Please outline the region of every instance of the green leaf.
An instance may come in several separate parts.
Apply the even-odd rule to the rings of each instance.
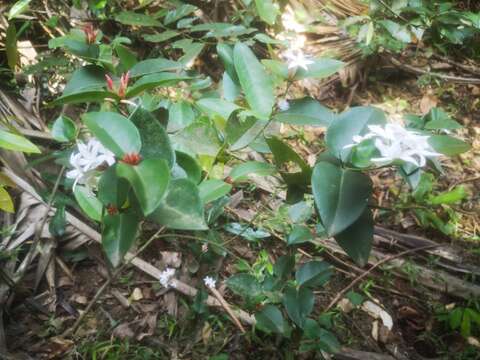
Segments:
[[[322,105],[316,100],[310,97],[303,97],[305,98],[289,101],[289,109],[278,113],[272,118],[277,121],[293,125],[328,126],[333,122],[335,115],[332,111]]]
[[[464,186],[459,186],[452,189],[454,190],[443,192],[435,196],[431,196],[428,200],[429,203],[433,205],[439,205],[443,204],[450,205],[459,202],[468,196],[468,194]]]
[[[52,127],[52,131],[51,132],[54,139],[60,142],[69,142],[75,140],[77,133],[77,129],[75,123],[68,117],[64,115],[60,115],[55,121]]]
[[[178,131],[186,127],[194,122],[195,118],[195,114],[192,107],[188,102],[184,101],[180,101],[170,105],[169,110],[168,125],[167,129],[169,133]]]
[[[289,246],[304,243],[313,240],[313,236],[312,233],[308,227],[303,225],[294,225],[287,239],[287,245]]]
[[[453,137],[446,135],[434,135],[429,137],[428,142],[432,147],[436,151],[445,155],[450,156],[454,156],[468,151],[471,149],[471,145],[463,141]]]
[[[116,165],[111,166],[104,171],[101,176],[98,183],[98,199],[106,206],[113,206],[117,208],[121,208],[125,204],[130,189],[130,185],[126,179],[120,178],[117,175],[116,171],[117,163]]]
[[[220,180],[216,179],[208,179],[210,180],[205,180],[199,185],[200,197],[205,204],[211,202],[224,196],[229,193],[232,187],[231,185]]]
[[[238,114],[235,114],[229,118],[225,131],[228,143],[230,144],[229,149],[232,151],[237,151],[248,146],[260,136],[268,124],[268,122],[264,120],[260,120],[253,116],[250,116],[243,120]]]
[[[297,69],[294,76],[294,80],[299,80],[307,78],[313,78],[322,79],[328,77],[332,75],[345,66],[344,62],[333,59],[323,58],[319,59],[315,59],[313,64],[308,65],[308,70],[301,68]]]
[[[279,11],[278,6],[276,6],[272,0],[255,0],[255,3],[258,14],[262,20],[263,20],[270,25],[274,25],[277,16]]]
[[[186,230],[206,230],[208,228],[205,222],[203,204],[200,198],[198,188],[193,182],[188,179],[176,179],[171,181],[166,194],[164,198],[154,212],[150,216],[151,219],[159,224],[171,229]]]
[[[88,217],[96,221],[100,222],[102,217],[102,213],[103,205],[92,192],[92,191],[84,186],[79,186],[78,184],[75,188],[74,193],[75,198],[78,204]]]
[[[156,58],[154,59],[149,59],[139,62],[133,66],[130,70],[130,75],[132,78],[164,72],[179,70],[184,66],[182,64],[168,59],[160,58]]]
[[[303,328],[306,320],[312,311],[315,300],[313,292],[309,289],[305,287],[300,287],[298,290],[293,287],[288,287],[285,292],[283,298],[283,304],[289,316],[294,322],[298,327]]]
[[[118,67],[117,66],[117,71],[121,72],[125,72],[132,68],[138,61],[136,55],[129,49],[125,46],[124,46],[120,44],[115,46],[115,50],[120,60],[120,63]]]
[[[239,106],[235,104],[222,99],[216,98],[205,98],[197,101],[196,104],[200,109],[210,117],[219,116],[225,120],[227,120],[234,111],[240,108]]]
[[[263,176],[272,175],[275,171],[275,167],[269,163],[254,161],[247,161],[247,162],[237,165],[233,167],[229,175],[233,181],[239,181],[247,178],[248,175],[253,174]]]
[[[410,34],[406,26],[403,26],[393,21],[389,20],[382,20],[378,22],[384,26],[393,38],[404,43],[410,43],[412,39]]]
[[[234,25],[230,23],[204,23],[202,24],[195,25],[190,28],[190,32],[207,31],[209,32],[204,36],[205,38],[214,37],[220,38],[221,37],[236,37],[254,32],[257,29],[253,28],[247,28],[242,25]]]
[[[323,286],[330,278],[332,274],[331,266],[327,262],[321,261],[310,261],[300,266],[295,275],[295,278],[298,285],[304,287],[312,287]]]
[[[253,275],[243,273],[239,274],[236,274],[230,277],[226,282],[227,286],[236,294],[248,298],[253,298],[262,295],[262,288],[260,284]]]
[[[187,154],[180,151],[176,151],[176,163],[172,171],[172,176],[176,178],[181,178],[185,177],[191,180],[195,184],[200,183],[202,176],[202,170],[199,164],[194,158]]]
[[[351,148],[346,149],[344,147],[353,143],[353,137],[357,135],[364,135],[368,130],[368,125],[382,125],[386,123],[386,118],[384,113],[382,110],[372,107],[354,107],[337,116],[336,120],[328,128],[326,136],[326,141],[329,151],[335,156],[345,162],[351,152]]]
[[[191,155],[207,155],[215,158],[222,145],[218,137],[217,131],[211,123],[207,121],[197,121],[171,136],[172,143],[174,144],[176,150],[182,151]]]
[[[67,35],[63,42],[63,46],[70,52],[75,55],[89,60],[96,60],[100,55],[100,47],[96,44],[90,44],[86,43],[84,39],[79,40]],[[111,50],[107,48],[103,49]]]
[[[223,63],[226,71],[232,81],[236,84],[238,83],[238,76],[235,69],[233,53],[233,46],[223,43],[218,43],[216,48],[218,56],[219,56]]]
[[[372,190],[372,185],[369,177],[357,171],[347,169],[343,169],[333,164],[323,161],[316,164],[313,171],[312,178],[312,190],[316,206],[320,215],[322,222],[330,236],[338,234],[354,223],[361,215],[364,211],[368,203]]]
[[[144,159],[155,158],[167,160],[166,161],[170,169],[175,162],[175,153],[171,146],[169,137],[163,127],[153,115],[142,107],[137,107],[136,109],[129,118],[131,122],[135,125],[139,132],[141,140],[142,146],[140,153]]]
[[[174,9],[169,11],[166,15],[163,21],[165,25],[168,25],[184,17],[197,10],[197,7],[194,6],[189,4],[181,4],[183,5],[179,5]]]
[[[161,22],[160,22],[153,17],[145,14],[137,13],[129,11],[123,11],[115,16],[115,20],[125,25],[150,27],[148,26],[161,26]]]
[[[145,216],[150,215],[160,204],[166,192],[170,179],[170,172],[167,163],[164,159],[153,158],[142,160],[139,164],[134,166],[124,163],[117,163],[117,175],[128,180],[131,184]]]
[[[102,241],[102,245],[107,256],[112,265],[116,267],[121,263],[125,255],[134,243],[138,232],[139,224],[139,220],[134,212],[129,212],[113,215],[107,215],[103,218]]]
[[[10,213],[14,213],[14,205],[11,197],[7,191],[3,186],[0,186],[0,210]]]
[[[247,45],[237,42],[234,48],[233,56],[235,68],[242,88],[245,94],[248,103],[255,114],[261,118],[268,119],[272,111],[275,100],[273,89],[273,84],[270,77],[266,73],[262,65]]]
[[[431,129],[435,130],[438,129],[453,130],[462,128],[462,126],[456,121],[450,118],[451,117],[440,108],[432,108],[429,113],[425,117],[426,122],[425,129]]]
[[[226,100],[232,102],[236,100],[239,96],[241,91],[240,86],[235,83],[227,72],[224,72],[222,80],[222,84],[223,96]]]
[[[273,272],[278,278],[283,279],[288,279],[295,265],[295,256],[293,255],[284,255],[277,259],[277,260],[274,265],[273,270]]]
[[[106,85],[104,68],[94,65],[88,65],[76,70],[66,85],[61,97],[52,102],[53,105],[68,103],[89,102],[102,100],[107,97],[118,98],[115,94],[109,92],[103,89]]]
[[[181,34],[180,32],[173,30],[167,30],[163,32],[158,34],[147,34],[143,35],[144,40],[150,42],[156,43],[160,43],[175,37]]]
[[[156,74],[147,75],[142,77],[132,86],[128,90],[126,94],[126,98],[130,98],[140,94],[142,91],[153,89],[161,86],[166,87],[174,85],[181,81],[191,79],[187,76],[183,76],[172,73],[154,73]]]
[[[142,144],[139,132],[133,123],[125,117],[117,113],[111,112],[90,112],[83,115],[82,119],[88,128],[105,147],[114,153],[117,157],[122,158],[126,154],[139,154]]]
[[[283,316],[280,310],[274,305],[268,304],[259,312],[255,314],[256,323],[256,327],[265,332],[270,333],[270,332],[279,334],[286,335],[287,331],[287,324],[284,320]]]
[[[41,153],[40,149],[23,136],[17,135],[0,129],[0,148],[15,151],[19,151],[29,153]]]
[[[370,253],[372,247],[374,231],[374,224],[371,211],[367,208],[364,212],[354,223],[344,230],[336,235],[335,234],[335,239],[342,248],[361,268],[367,264]]]
[[[7,56],[7,63],[10,69],[14,72],[16,67],[18,58],[17,39],[16,29],[15,25],[12,21],[8,26],[6,34],[5,47],[6,52]]]
[[[15,18],[25,12],[28,8],[29,2],[30,4],[31,0],[18,0],[10,9],[8,15],[8,20],[14,19]]]

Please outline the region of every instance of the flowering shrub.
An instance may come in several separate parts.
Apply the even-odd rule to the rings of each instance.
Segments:
[[[389,122],[382,111],[373,107],[355,107],[337,115],[311,97],[288,99],[288,90],[291,83],[307,78],[323,78],[332,75],[344,65],[335,59],[316,59],[305,54],[301,46],[286,35],[281,58],[259,60],[247,43],[263,37],[251,36],[244,42],[238,40],[239,33],[225,33],[218,24],[202,24],[201,31],[213,31],[220,40],[216,45],[216,51],[225,69],[219,86],[192,68],[192,56],[178,59],[154,58],[141,61],[125,46],[130,40],[118,36],[108,44],[102,43],[102,34],[90,25],[50,42],[52,47],[62,47],[83,60],[83,65],[73,72],[61,95],[51,105],[90,103],[89,111],[81,115],[83,126],[80,132],[70,118],[61,115],[55,122],[52,131],[57,140],[74,145],[65,155],[69,169],[66,175],[79,206],[91,219],[101,224],[103,248],[112,265],[118,266],[135,241],[141,226],[146,220],[176,230],[204,231],[218,218],[213,213],[224,206],[223,198],[231,191],[232,184],[252,173],[267,175],[277,172],[282,177],[287,189],[287,203],[302,201],[305,193],[312,193],[319,216],[318,235],[334,237],[341,247],[360,265],[366,265],[370,251],[373,235],[373,219],[369,208],[373,185],[367,172],[383,166],[393,166],[415,188],[425,167],[441,170],[439,155],[455,155],[469,149],[466,143],[442,132],[454,129],[459,125],[436,108],[424,117],[409,116],[404,125]],[[291,330],[276,304],[281,303],[295,326],[305,332],[305,349],[332,351],[339,345],[331,333],[309,317],[314,305],[313,289],[326,283],[332,271],[325,262],[311,261],[296,268],[295,257],[288,255],[278,259],[271,272],[257,279],[248,274],[239,274],[229,279],[228,284],[238,294],[252,296],[245,289],[256,289],[257,301],[265,305],[256,317],[259,329],[288,336]],[[287,144],[278,137],[277,123],[326,127],[325,152],[319,155],[313,168]],[[226,178],[219,174],[214,164],[226,151],[237,152],[247,148],[272,154],[274,163],[246,162],[234,167]],[[307,229],[298,227],[298,234],[289,238],[288,246],[294,247],[313,238]],[[165,269],[160,281],[164,287],[175,287],[174,269]],[[215,280],[208,276],[204,281],[207,287],[215,288]],[[196,43],[177,45],[188,53]],[[131,22],[126,13],[116,21]],[[316,340],[319,336],[325,341],[321,345]]]

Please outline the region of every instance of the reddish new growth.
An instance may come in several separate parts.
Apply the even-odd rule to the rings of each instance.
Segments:
[[[118,212],[118,210],[116,206],[112,204],[109,204],[106,209],[109,215],[116,215]]]
[[[115,92],[115,90],[120,98],[124,98],[126,94],[126,92],[128,85],[130,74],[129,72],[122,74],[121,78],[120,79],[120,84],[117,92],[114,86],[113,80],[110,76],[106,74],[105,77],[107,84],[108,91]]]
[[[138,165],[142,159],[139,153],[131,153],[129,154],[125,154],[124,156],[120,161],[133,166]]]
[[[97,33],[91,23],[87,23],[83,28],[86,38],[86,42],[89,44],[94,44],[96,41]]]

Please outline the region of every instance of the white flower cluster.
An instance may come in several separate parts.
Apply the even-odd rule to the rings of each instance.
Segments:
[[[74,189],[77,184],[87,184],[97,168],[101,165],[105,163],[110,166],[115,163],[115,155],[107,149],[96,139],[92,138],[86,144],[81,142],[77,143],[78,152],[73,152],[70,157],[69,161],[73,169],[66,173],[66,177],[74,180]]]
[[[173,281],[173,277],[175,273],[175,269],[171,268],[166,268],[160,275],[159,282],[160,280],[161,285],[165,287],[165,288],[174,287],[175,287],[175,282]]]
[[[351,148],[368,139],[374,139],[374,144],[382,156],[370,160],[380,166],[386,165],[396,160],[407,162],[419,167],[425,166],[427,158],[433,158],[441,155],[433,150],[428,141],[429,136],[423,135],[407,129],[401,125],[396,123],[389,123],[384,126],[374,125],[367,126],[370,132],[363,136],[354,136],[352,144],[345,146],[345,148]]]
[[[209,276],[207,276],[203,279],[205,286],[207,286],[209,288],[215,288],[216,284],[216,280]]]

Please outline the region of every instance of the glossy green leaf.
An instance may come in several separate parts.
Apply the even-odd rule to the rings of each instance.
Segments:
[[[187,154],[180,151],[176,151],[176,163],[172,171],[172,176],[176,178],[181,178],[185,177],[189,179],[196,184],[200,183],[202,176],[202,170],[198,162],[194,158]]]
[[[26,138],[22,136],[11,133],[0,129],[0,148],[15,151],[19,151],[29,153],[41,153],[40,149]]]
[[[425,117],[426,122],[425,125],[425,129],[431,129],[435,130],[438,129],[453,130],[463,128],[458,122],[454,120],[446,113],[442,109],[438,108],[432,108],[429,112]]]
[[[129,118],[132,123],[136,126],[140,135],[142,146],[140,153],[144,159],[157,158],[166,160],[167,163],[170,169],[175,162],[175,153],[171,146],[169,138],[164,128],[156,118],[148,111],[141,107],[137,107],[136,109]]]
[[[74,38],[67,35],[67,38],[63,40],[63,45],[66,49],[66,50],[75,55],[89,60],[96,60],[100,55],[100,49],[99,45],[95,44],[90,44],[86,43],[84,39],[78,40]]]
[[[89,129],[102,144],[108,149],[114,153],[117,157],[122,158],[126,154],[139,153],[142,145],[139,132],[133,123],[128,119],[122,115],[112,112],[90,112],[83,115],[82,118],[84,122]]]
[[[117,71],[122,72],[126,72],[130,69],[138,62],[135,53],[133,53],[130,49],[125,46],[120,44],[115,46],[115,51],[120,59],[120,63],[117,67]]]
[[[114,215],[105,215],[103,219],[102,240],[102,245],[109,260],[114,267],[120,265],[124,257],[135,241],[139,227],[139,220],[134,212],[127,212]]]
[[[211,202],[224,196],[229,193],[232,187],[231,185],[220,180],[216,179],[209,179],[205,180],[199,185],[200,197],[205,204]]]
[[[328,234],[331,236],[338,234],[354,223],[361,215],[364,211],[368,203],[372,190],[372,184],[370,178],[366,175],[357,171],[347,169],[343,169],[333,164],[321,161],[315,165],[312,175],[312,190],[316,206],[323,224]]]
[[[274,265],[273,270],[274,275],[280,279],[288,279],[290,276],[294,268],[295,264],[295,256],[293,255],[284,255],[277,259],[277,260]]]
[[[346,65],[344,62],[333,59],[323,58],[315,59],[313,64],[308,65],[307,70],[300,68],[297,69],[294,76],[294,80],[299,80],[307,78],[311,78],[322,79],[330,76],[334,74]]]
[[[227,120],[234,111],[240,108],[239,106],[235,104],[222,99],[216,98],[205,98],[197,101],[196,104],[200,109],[210,117],[219,116],[225,120]]]
[[[257,29],[253,28],[247,28],[242,25],[236,25],[229,23],[205,23],[201,24],[195,25],[190,28],[190,32],[209,31],[203,36],[206,38],[215,37],[219,38],[226,37],[236,37],[254,32]]]
[[[357,135],[363,135],[368,132],[368,125],[384,125],[386,121],[385,113],[381,110],[373,107],[354,107],[338,115],[334,122],[329,127],[326,136],[326,141],[329,151],[335,156],[345,162],[352,150],[351,148],[346,148],[344,147],[353,143],[353,137]]]
[[[10,9],[8,15],[8,20],[14,19],[15,18],[25,12],[28,8],[29,4],[32,0],[17,0]]]
[[[64,235],[65,233],[65,229],[67,224],[66,217],[65,204],[61,204],[59,205],[58,205],[53,216],[50,220],[49,225],[49,230],[50,234],[54,237],[60,237]]]
[[[166,15],[163,21],[165,25],[168,25],[188,15],[197,10],[197,7],[194,6],[190,4],[178,4],[174,9],[169,11]]]
[[[55,140],[62,142],[69,142],[75,140],[77,133],[77,129],[75,123],[68,117],[64,115],[60,115],[55,121],[52,127],[51,133]]]
[[[296,288],[292,287],[288,287],[285,292],[283,298],[283,304],[288,314],[291,319],[298,327],[303,328],[306,320],[312,311],[315,300],[313,292],[309,289],[305,287],[301,287],[297,290]]]
[[[115,20],[125,25],[150,27],[148,26],[161,26],[161,23],[153,17],[145,14],[137,13],[129,11],[122,11],[115,16]]]
[[[471,149],[471,145],[459,139],[446,135],[434,135],[429,137],[428,141],[432,148],[436,151],[445,155],[450,156],[454,156],[468,151]]]
[[[237,42],[234,48],[233,56],[235,68],[242,88],[245,94],[246,100],[254,113],[261,118],[268,119],[272,111],[275,100],[273,89],[273,84],[270,78],[266,73],[262,65],[247,45]]]
[[[183,65],[180,63],[168,59],[160,58],[154,58],[141,61],[134,65],[130,70],[130,75],[132,78],[164,72],[173,71],[181,69]]]
[[[240,86],[235,83],[227,72],[224,72],[222,80],[222,84],[223,96],[227,101],[233,102],[240,96],[241,90]]]
[[[246,147],[260,137],[268,124],[267,120],[260,120],[255,117],[250,116],[245,119],[242,119],[235,114],[229,118],[225,131],[227,136],[227,141],[230,145],[229,149],[232,151],[237,151]]]
[[[217,131],[211,123],[207,121],[197,121],[171,136],[172,143],[174,144],[176,150],[182,151],[191,155],[207,155],[212,157],[216,156],[221,147],[220,141],[218,137]]]
[[[143,91],[153,89],[159,87],[165,87],[172,86],[178,83],[178,82],[190,79],[191,78],[187,76],[183,76],[172,73],[154,73],[156,74],[147,75],[142,77],[136,82],[127,90],[126,97],[129,98],[136,96],[143,92]]]
[[[88,217],[96,221],[101,221],[103,205],[93,193],[92,191],[84,186],[77,185],[74,191],[74,195],[77,202],[80,207]]]
[[[192,107],[188,102],[184,101],[180,101],[170,105],[169,110],[168,125],[167,129],[169,133],[178,131],[186,127],[194,122],[195,118],[195,114]]]
[[[3,211],[10,213],[14,213],[14,205],[11,196],[3,186],[0,186],[0,210]]]
[[[180,32],[173,30],[167,30],[163,32],[156,34],[147,34],[143,35],[144,40],[149,42],[158,43],[164,42],[181,34]]]
[[[367,208],[362,215],[351,225],[341,232],[335,235],[335,239],[342,248],[361,268],[367,264],[373,241],[374,229],[374,223],[371,211]]]
[[[323,286],[330,278],[332,274],[332,270],[330,264],[324,261],[310,261],[300,266],[295,275],[295,278],[298,285],[304,287],[314,287]]]
[[[222,61],[226,71],[232,81],[236,84],[238,83],[238,76],[235,69],[233,54],[233,46],[223,43],[218,43],[216,49],[218,55]]]
[[[453,189],[454,190],[443,192],[435,196],[431,196],[428,200],[429,203],[433,205],[438,205],[445,204],[450,205],[459,202],[468,196],[468,194],[464,186],[458,186]]]
[[[328,127],[332,123],[335,118],[335,114],[330,110],[322,105],[316,100],[310,97],[306,97],[301,99],[293,100],[289,102],[289,109],[278,113],[272,118],[277,121],[293,125],[304,125]]]
[[[256,327],[265,332],[270,333],[270,332],[279,334],[286,335],[287,331],[287,324],[284,320],[283,316],[280,310],[274,305],[268,304],[259,312],[255,314],[256,323]]]
[[[236,274],[230,277],[226,282],[227,286],[235,293],[243,297],[251,298],[256,297],[262,294],[262,289],[261,285],[254,276],[249,274],[242,273],[240,274]]]
[[[269,163],[254,161],[248,161],[237,165],[233,167],[229,175],[233,181],[239,181],[246,178],[249,174],[254,174],[262,176],[272,175],[275,171],[275,167]]]
[[[278,6],[271,0],[255,0],[255,3],[258,14],[262,20],[269,24],[270,25],[274,25],[275,23],[276,18],[279,12]]]
[[[290,245],[288,246],[304,243],[313,240],[313,235],[311,231],[307,226],[301,225],[294,225],[290,233],[287,238],[287,245]]]
[[[143,212],[146,216],[151,214],[160,204],[166,192],[170,179],[170,171],[167,163],[164,159],[154,158],[142,160],[138,165],[133,166],[125,163],[117,163],[117,175],[128,180],[132,186]]]
[[[193,182],[188,179],[176,179],[171,181],[166,194],[164,198],[154,212],[150,216],[151,219],[159,224],[171,229],[186,230],[204,230],[208,229],[205,220],[203,204],[200,198],[198,188]]]
[[[404,43],[410,43],[412,39],[411,36],[410,32],[408,30],[407,26],[400,25],[400,24],[391,20],[382,20],[378,22],[378,23],[384,26],[387,31],[391,34],[393,38]]]
[[[106,206],[113,206],[119,209],[124,205],[127,199],[128,194],[131,187],[127,180],[119,177],[116,172],[117,163],[116,165],[111,166],[104,171],[101,176],[98,183],[98,199]]]

